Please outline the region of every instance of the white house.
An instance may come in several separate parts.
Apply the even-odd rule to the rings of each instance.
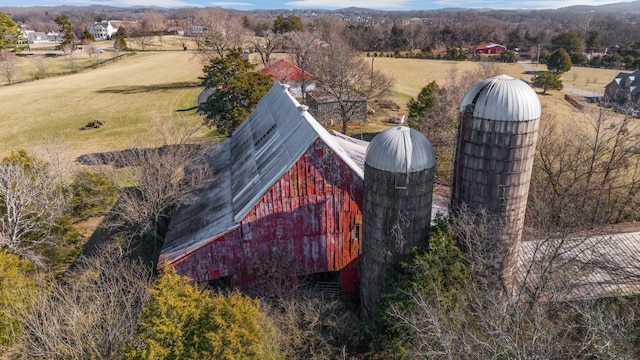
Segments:
[[[110,19],[107,21],[97,22],[89,28],[89,32],[91,33],[95,40],[105,40],[110,39],[112,35],[118,31],[117,27],[113,26]]]

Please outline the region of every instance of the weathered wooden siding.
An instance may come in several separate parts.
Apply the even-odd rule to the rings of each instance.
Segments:
[[[451,205],[454,211],[465,203],[471,213],[484,209],[491,218],[489,222],[490,231],[494,236],[493,243],[485,244],[487,253],[495,254],[496,278],[503,282],[507,289],[512,288],[513,277],[517,264],[517,255],[523,229],[530,180],[533,164],[539,124],[539,119],[527,121],[499,121],[475,118],[466,113],[461,119],[458,132]]]
[[[356,225],[361,229],[362,219],[361,208],[363,181],[334,153],[320,140],[316,140],[303,155],[259,200],[235,228],[213,239],[202,247],[173,263],[180,273],[199,281],[212,280],[232,275],[234,284],[240,286],[255,279],[256,264],[276,253],[283,255],[291,264],[280,264],[284,268],[291,268],[292,277],[321,272],[339,271],[357,259],[361,251],[361,231],[355,231]],[[357,292],[357,284],[349,279],[343,286],[343,292]]]

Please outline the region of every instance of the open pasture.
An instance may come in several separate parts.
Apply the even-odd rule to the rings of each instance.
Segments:
[[[193,108],[196,104],[196,97],[200,90],[198,76],[202,76],[202,62],[195,52],[188,51],[152,51],[139,53],[94,69],[83,70],[77,73],[0,87],[0,157],[18,148],[35,149],[52,142],[62,145],[68,157],[74,158],[82,154],[120,149],[132,146],[136,136],[151,138],[153,120],[182,117],[198,122],[202,120],[192,111],[178,111]],[[376,57],[363,59],[395,79],[396,83],[390,96],[405,112],[407,100],[418,95],[420,89],[433,80],[442,85],[456,72],[462,73],[476,69],[481,63],[465,61],[460,62],[416,59]],[[616,70],[574,68],[562,77],[567,85],[588,89],[602,88],[617,74]],[[549,90],[549,95],[541,97],[544,112],[554,112],[561,118],[568,118],[574,110],[563,98],[563,92]],[[531,77],[520,64],[496,64],[501,72],[528,81]],[[177,50],[180,44],[179,37],[164,36],[163,47]],[[96,119],[102,119],[106,124],[103,128],[81,131],[81,127]],[[381,125],[387,114],[376,114],[372,125]],[[256,54],[252,54],[252,62],[259,63]],[[203,130],[202,137],[210,135],[211,131]],[[97,48],[107,42],[97,42]],[[273,58],[286,57],[283,53]],[[107,52],[101,55],[106,59]],[[365,129],[354,129],[361,132]]]
[[[72,74],[0,87],[0,155],[5,155],[15,149],[24,148],[28,150],[36,149],[51,142],[62,144],[66,155],[72,158],[82,154],[126,148],[132,145],[136,136],[150,137],[154,120],[167,118],[186,117],[195,121],[201,121],[192,111],[177,111],[194,107],[200,90],[198,76],[202,76],[202,65],[199,58],[191,52],[172,52],[140,53],[101,67]],[[103,120],[106,124],[102,129],[80,130],[86,124],[97,119]]]

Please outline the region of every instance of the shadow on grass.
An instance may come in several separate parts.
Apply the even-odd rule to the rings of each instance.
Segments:
[[[370,142],[379,132],[363,132],[365,133],[355,134],[351,136],[365,141],[366,141]]]
[[[153,92],[159,92],[171,90],[181,89],[196,88],[200,87],[200,82],[192,82],[186,81],[184,82],[179,82],[160,84],[153,85],[131,86],[113,87],[96,90],[97,93],[108,94],[125,94],[123,95],[133,94]]]
[[[524,71],[523,73],[527,75],[532,75],[536,76],[540,74],[540,73],[544,71],[541,70],[533,70],[529,71]]]
[[[119,217],[120,215],[112,212],[104,217],[95,230],[83,245],[79,255],[71,264],[69,268],[71,270],[75,269],[78,264],[78,260],[82,257],[89,257],[94,256],[100,252],[100,249],[105,247],[113,249],[120,248],[124,257],[131,260],[140,260],[154,273],[157,268],[158,260],[162,246],[168,227],[168,220],[158,224],[158,235],[156,238],[146,235],[132,235],[131,230],[125,227]]]

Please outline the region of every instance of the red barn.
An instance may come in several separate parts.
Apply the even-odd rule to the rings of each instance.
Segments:
[[[506,51],[506,47],[505,46],[493,43],[484,43],[486,44],[481,44],[475,47],[475,53],[484,54],[501,54],[505,52]]]
[[[160,256],[159,264],[167,262],[181,273],[199,281],[223,279],[238,287],[250,286],[259,279],[261,266],[270,259],[278,259],[275,265],[288,271],[292,279],[314,274],[335,279],[343,295],[352,296],[357,294],[357,259],[361,252],[362,203],[364,154],[368,143],[336,134],[329,134],[289,92],[287,86],[276,83],[260,101],[256,109],[227,140],[209,148],[209,160],[214,172],[214,181],[193,202],[180,208],[173,217]]]

